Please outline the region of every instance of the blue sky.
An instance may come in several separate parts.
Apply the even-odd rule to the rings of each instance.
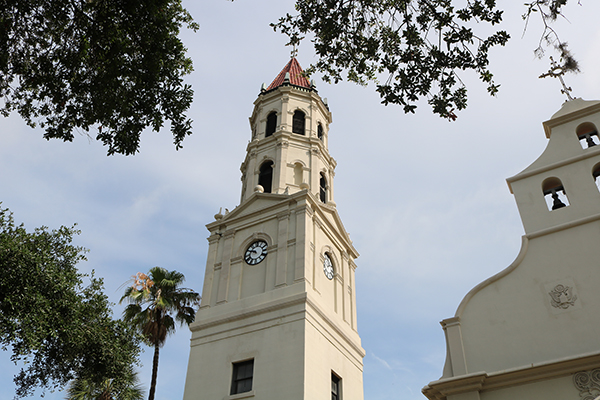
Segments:
[[[440,377],[445,357],[445,344],[439,320],[453,316],[463,296],[476,284],[508,266],[518,254],[523,228],[505,179],[521,171],[540,155],[547,143],[541,123],[559,109],[564,99],[557,80],[537,78],[550,67],[548,60],[538,60],[532,55],[542,29],[539,21],[533,19],[523,38],[523,5],[519,1],[506,10],[504,27],[513,37],[506,48],[493,50],[491,65],[501,89],[496,98],[489,95],[470,73],[461,76],[469,88],[469,106],[454,123],[435,117],[423,103],[414,115],[405,115],[399,107],[381,105],[375,90],[344,83],[333,86],[316,81],[320,96],[327,97],[333,116],[329,139],[330,153],[338,162],[335,179],[335,200],[341,217],[360,254],[356,279],[359,331],[367,354],[364,360],[365,399],[422,400],[421,387]],[[241,186],[239,169],[251,134],[248,121],[262,82],[269,84],[290,58],[285,38],[267,26],[293,7],[293,1],[183,1],[201,27],[197,33],[183,32],[196,71],[188,78],[196,93],[190,115],[194,121],[194,134],[185,140],[183,150],[175,151],[169,131],[144,133],[139,155],[107,157],[103,146],[81,134],[71,143],[42,140],[42,130],[28,128],[16,115],[0,121],[0,199],[29,230],[44,224],[52,228],[77,223],[82,232],[75,242],[91,250],[81,268],[105,278],[106,292],[115,303],[122,293],[122,284],[138,271],[146,271],[155,265],[184,272],[187,286],[201,292],[206,256],[208,233],[204,227],[222,207],[232,209],[239,204]],[[600,12],[600,3],[583,0],[581,7],[574,1],[566,10],[569,20],[558,21],[556,27],[580,61],[582,72],[565,78],[574,95],[588,100],[600,99],[600,31],[596,19]],[[185,328],[169,339],[162,351],[156,400],[182,399],[188,355],[189,331]],[[3,351],[0,363],[1,400],[13,399],[12,376],[16,371]],[[298,59],[303,68],[316,61],[307,42],[300,47]],[[141,380],[149,382],[152,351],[144,352]],[[63,399],[63,393],[47,394],[48,399]]]

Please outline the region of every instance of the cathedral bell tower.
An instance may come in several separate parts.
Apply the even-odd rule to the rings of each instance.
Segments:
[[[191,328],[192,337],[184,400],[219,400],[255,398],[262,400],[363,400],[362,361],[365,354],[357,330],[355,288],[355,260],[358,256],[337,212],[333,194],[335,161],[329,154],[327,146],[331,114],[327,105],[304,75],[296,59],[292,59],[268,87],[263,84],[250,119],[252,135],[241,169],[242,189],[240,205],[228,213],[215,215],[215,221],[207,225],[210,236],[201,307]]]

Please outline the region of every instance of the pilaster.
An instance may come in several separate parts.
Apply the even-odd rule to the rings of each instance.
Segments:
[[[245,199],[251,196],[258,181],[256,160],[257,156],[256,147],[256,142],[254,141],[248,145],[248,155],[246,159],[245,171],[243,171],[243,176],[244,174],[246,184],[242,186],[244,190],[245,188],[244,199]]]
[[[290,212],[286,212],[278,215],[278,232],[277,241],[278,245],[275,282],[275,287],[281,287],[286,285],[287,275],[288,245],[288,231],[290,215]]]
[[[202,296],[200,308],[210,307],[211,298],[212,292],[215,275],[215,265],[217,257],[219,241],[221,237],[218,233],[214,233],[208,238],[209,246],[206,267],[205,272],[205,276],[203,286]]]
[[[453,317],[441,321],[441,324],[445,332],[448,352],[448,355],[450,359],[450,363],[452,370],[452,376],[466,375],[468,373],[465,356],[459,317]]]
[[[345,322],[350,323],[349,310],[351,310],[351,305],[350,307],[352,290],[351,288],[350,279],[352,272],[349,262],[349,256],[347,252],[343,250],[341,260],[342,267],[341,269],[343,272],[344,276],[342,288],[342,300],[343,302],[342,317]]]
[[[311,192],[314,193],[317,198],[319,197],[319,193],[320,183],[319,181],[320,177],[320,168],[319,157],[320,151],[317,147],[313,147],[309,149],[310,155],[310,179],[309,183]]]
[[[219,286],[217,294],[217,304],[223,303],[227,301],[228,296],[230,273],[231,266],[230,263],[232,255],[233,240],[235,232],[233,230],[229,230],[223,234],[224,246],[222,257],[222,262],[219,281]]]
[[[309,237],[309,230],[308,221],[312,220],[313,211],[308,203],[304,199],[301,204],[299,204],[296,210],[296,220],[295,269],[294,282],[305,280],[310,281],[310,277],[307,273],[307,264],[310,259]]]
[[[335,204],[334,199],[334,182],[335,172],[332,165],[329,169],[328,172],[329,172],[328,181],[329,189],[328,187],[329,194],[329,198],[330,202]]]
[[[289,92],[289,88],[286,93],[281,97],[281,117],[280,130],[291,133],[291,128],[289,110],[289,99],[290,101]],[[283,91],[287,88],[280,88],[281,91]]]
[[[273,178],[273,193],[281,193],[285,190],[286,186],[288,168],[287,165],[289,142],[286,137],[288,135],[284,135],[278,139],[276,147],[276,158],[275,165],[279,167],[274,169]]]
[[[350,321],[352,329],[357,330],[357,322],[356,303],[356,299],[355,295],[356,291],[355,284],[355,272],[356,266],[352,261],[350,264],[350,269],[351,273],[350,276],[349,289],[352,291],[349,293],[350,301],[349,301],[351,309],[350,308],[351,321]]]

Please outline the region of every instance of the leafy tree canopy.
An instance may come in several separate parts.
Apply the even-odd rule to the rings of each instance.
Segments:
[[[191,104],[193,92],[190,86],[183,83],[183,76],[192,71],[192,61],[184,55],[186,50],[178,36],[182,24],[194,30],[198,28],[179,0],[0,0],[0,96],[5,101],[0,110],[5,116],[16,110],[32,128],[39,123],[45,130],[44,137],[73,141],[75,131],[87,134],[91,130],[97,133],[95,138],[108,147],[108,154],[120,153],[128,156],[137,152],[142,131],[148,127],[158,132],[168,120],[178,150],[185,136],[191,134],[191,120],[184,114]]]
[[[0,316],[0,344],[3,350],[12,347],[12,361],[25,361],[25,366],[15,378],[17,397],[31,395],[36,386],[51,390],[62,387],[71,379],[78,378],[97,383],[110,379],[116,380],[115,386],[137,362],[140,349],[139,336],[121,321],[113,320],[109,302],[103,292],[102,280],[91,276],[89,285],[84,285],[84,276],[77,271],[76,264],[85,259],[84,249],[72,244],[73,235],[80,233],[73,228],[62,227],[51,231],[44,227],[38,228],[33,232],[27,232],[23,225],[16,226],[12,215],[7,209],[0,209]]]
[[[494,0],[296,0],[296,14],[287,14],[271,26],[289,37],[289,45],[298,45],[306,36],[310,37],[319,60],[305,71],[309,74],[318,70],[326,81],[336,83],[344,79],[365,85],[370,81],[374,82],[384,104],[398,104],[407,112],[414,112],[420,99],[426,98],[434,113],[446,118],[456,119],[454,111],[464,109],[467,104],[467,91],[459,76],[460,71],[474,71],[486,86],[489,93],[494,95],[499,89],[488,66],[490,50],[496,46],[504,46],[510,38],[507,32],[493,28],[502,21],[502,10],[498,9]],[[546,26],[539,46],[551,45],[557,47],[567,64],[568,50],[548,24],[559,16],[567,0],[536,0],[526,4],[525,19],[539,12]]]
[[[553,28],[551,24],[556,21],[559,16],[563,16],[562,11],[568,0],[535,0],[530,3],[525,3],[526,11],[523,15],[523,19],[528,23],[531,16],[539,15],[542,21],[544,29],[540,37],[539,45],[534,51],[536,55],[540,58],[544,55],[546,45],[558,51],[562,64],[560,67],[563,71],[579,72],[578,62],[569,50],[567,42],[561,40],[557,32]]]

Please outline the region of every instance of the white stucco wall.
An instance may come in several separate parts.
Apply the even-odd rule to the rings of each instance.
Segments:
[[[443,321],[448,352],[442,378],[427,385],[422,391],[429,399],[476,400],[541,399],[547,400],[594,399],[600,394],[600,322],[597,316],[600,305],[600,269],[600,193],[592,174],[600,164],[600,146],[581,146],[577,132],[583,126],[600,127],[600,102],[588,102],[577,99],[565,104],[561,110],[543,124],[549,143],[543,154],[522,172],[508,179],[509,187],[514,194],[525,231],[521,252],[508,268],[478,285],[463,299],[454,317]],[[568,199],[565,208],[548,209],[544,194],[549,178],[561,184]],[[574,378],[580,372],[586,380],[593,372],[598,375],[594,394],[587,393],[575,384]]]

